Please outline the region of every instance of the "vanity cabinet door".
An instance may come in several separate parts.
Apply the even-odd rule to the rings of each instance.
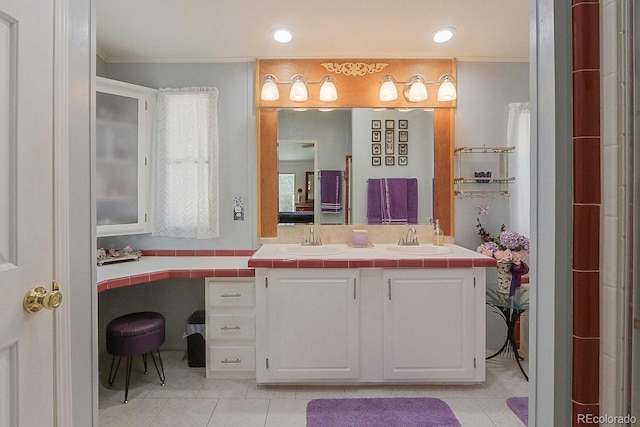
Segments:
[[[264,284],[257,284],[266,300],[266,340],[258,342],[266,347],[265,360],[258,360],[258,383],[262,379],[274,380],[303,379],[344,379],[359,378],[359,295],[358,270],[340,269],[275,269],[268,272]]]
[[[383,272],[384,376],[385,380],[437,379],[450,380],[468,380],[477,377],[474,366],[476,362],[476,327],[484,328],[484,324],[477,326],[473,269],[444,269],[414,270],[396,269]],[[480,376],[484,379],[483,372]]]

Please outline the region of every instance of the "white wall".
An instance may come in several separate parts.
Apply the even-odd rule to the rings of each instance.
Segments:
[[[459,62],[457,66],[458,97],[455,115],[455,146],[506,146],[508,106],[512,102],[529,102],[529,63],[483,63]],[[457,244],[474,250],[480,243],[475,227],[476,218],[479,217],[489,232],[497,232],[503,223],[509,226],[509,199],[463,199],[455,197],[455,236]],[[478,170],[486,170],[495,169],[494,159],[488,158],[486,165],[481,163],[474,165]],[[489,216],[478,216],[478,205],[488,206]],[[529,177],[516,176],[516,180],[521,179],[529,179]],[[518,172],[512,170],[513,175]]]

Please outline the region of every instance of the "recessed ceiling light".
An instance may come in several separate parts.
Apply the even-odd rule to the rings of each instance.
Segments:
[[[456,30],[453,28],[443,28],[434,32],[432,36],[434,42],[439,43],[444,43],[452,39],[456,34]]]
[[[277,42],[282,43],[287,43],[291,41],[292,39],[292,33],[290,30],[286,29],[277,29],[272,32],[273,39],[274,38]]]

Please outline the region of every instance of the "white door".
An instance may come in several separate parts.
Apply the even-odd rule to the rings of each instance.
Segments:
[[[28,426],[54,426],[54,361],[53,342],[54,320],[52,311],[46,309],[34,314],[27,313],[23,308],[23,299],[29,288],[43,285],[50,293],[53,276],[53,143],[53,2],[30,0],[0,0],[0,293],[3,303],[0,312],[0,427]]]

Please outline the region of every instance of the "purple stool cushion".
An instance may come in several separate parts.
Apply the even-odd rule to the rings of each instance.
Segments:
[[[122,316],[113,320],[107,325],[106,332],[106,347],[109,354],[116,356],[130,356],[143,354],[159,348],[165,342],[165,319],[162,314],[154,312],[139,312]]]

